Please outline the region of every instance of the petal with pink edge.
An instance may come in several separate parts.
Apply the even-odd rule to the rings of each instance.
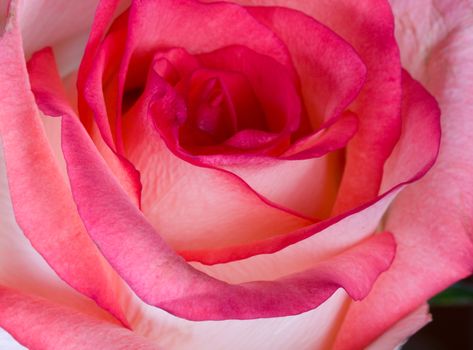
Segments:
[[[376,350],[395,349],[399,349],[407,340],[411,336],[431,321],[433,317],[428,313],[429,308],[428,304],[424,304],[410,314],[400,320],[366,348],[366,350]]]
[[[81,311],[87,314],[113,322],[117,322],[110,314],[96,305],[94,301],[79,293],[57,276],[54,271],[37,251],[33,247],[18,225],[16,221],[9,192],[2,147],[0,145],[0,211],[1,215],[0,236],[0,283],[9,286],[13,286],[21,291],[52,299]]]
[[[160,309],[145,304],[135,296],[130,304],[129,312],[134,315],[132,326],[137,333],[142,334],[151,339],[164,349],[180,349],[184,350],[207,349],[210,343],[215,349],[236,350],[282,350],[305,349],[318,350],[329,349],[335,333],[342,320],[344,310],[348,304],[349,298],[343,290],[339,290],[316,309],[297,315],[292,316],[246,320],[226,320],[221,322],[209,321],[190,321],[176,317]]]
[[[366,78],[366,70],[365,65],[352,47],[330,29],[303,13],[282,7],[256,7],[247,9],[254,17],[267,26],[284,42],[288,49],[296,71],[301,81],[301,88],[302,98],[308,111],[312,127],[316,129],[321,125],[333,123],[343,110],[353,101],[360,91]]]
[[[113,350],[120,349],[155,350],[160,349],[147,339],[136,334],[124,327],[88,316],[78,311],[54,303],[45,299],[23,293],[0,285],[0,326],[7,330],[16,340],[31,350],[49,349],[54,350],[69,350],[78,349],[91,350],[96,349]]]
[[[473,160],[470,154],[464,152],[465,145],[458,146],[455,140],[463,137],[467,144],[472,138],[464,134],[473,130],[467,123],[445,124],[457,120],[462,114],[452,113],[450,109],[444,109],[442,117],[444,122],[443,137],[437,162],[425,178],[407,188],[396,200],[391,207],[387,218],[386,227],[394,233],[399,243],[398,251],[391,269],[379,280],[374,289],[365,300],[351,306],[340,332],[337,343],[337,349],[355,349],[362,348],[383,333],[399,319],[411,312],[426,300],[457,280],[470,274],[473,269],[473,243],[471,237],[471,211],[473,201],[471,176]],[[405,73],[403,79],[408,101],[413,102],[413,110],[428,110],[428,100],[419,106],[419,102],[429,95]],[[420,132],[412,135],[414,138],[426,136],[419,127]],[[360,328],[368,319],[372,326]],[[441,98],[439,106],[449,106]],[[451,139],[452,128],[456,131]],[[417,147],[414,140],[411,147]],[[463,119],[469,118],[469,113]]]
[[[47,108],[58,108],[55,113],[62,112],[62,146],[72,190],[76,203],[90,234],[104,255],[141,298],[148,303],[162,308],[182,317],[196,320],[233,318],[242,319],[297,314],[317,307],[341,287],[345,288],[352,298],[358,299],[364,297],[379,274],[389,267],[394,254],[394,242],[389,234],[376,235],[304,270],[300,270],[273,281],[254,281],[237,285],[232,285],[213,278],[192,268],[171,250],[145,219],[140,211],[134,206],[109,170],[80,123],[60,101],[60,96],[39,96]],[[51,57],[44,50],[35,63],[51,63]]]
[[[37,108],[30,90],[20,34],[16,16],[11,16],[5,31],[0,39],[0,68],[0,103],[2,110],[0,117],[0,131],[11,198],[17,222],[34,247],[62,279],[82,293],[97,301],[103,308],[110,311],[119,319],[125,322],[121,308],[117,303],[115,286],[118,281],[118,277],[92,244],[85,231],[71,196],[70,190],[64,179],[53,155],[44,132]],[[10,10],[14,13],[19,10],[13,1]]]
[[[279,6],[291,8],[302,12],[314,18],[338,34],[354,48],[367,68],[366,82],[356,100],[350,105],[350,109],[359,116],[359,131],[348,146],[347,163],[338,198],[333,213],[340,213],[362,204],[376,197],[381,183],[384,163],[389,156],[398,139],[400,132],[401,69],[398,48],[393,33],[394,25],[391,10],[387,1],[383,0],[356,1],[352,0],[324,1],[268,0],[232,0],[232,2],[251,6]]]
[[[74,197],[82,218],[91,236],[103,254],[141,299],[181,317],[195,320],[237,318],[272,317],[299,313],[317,307],[342,285],[354,299],[363,298],[378,275],[388,267],[394,254],[394,242],[389,234],[377,235],[345,252],[315,266],[310,269],[287,276],[275,281],[256,281],[238,285],[231,285],[212,278],[192,268],[173,252],[153,229],[120,188],[99,156],[85,131],[75,118],[65,115],[62,120],[63,148]],[[83,167],[84,162],[88,164],[87,168]]]

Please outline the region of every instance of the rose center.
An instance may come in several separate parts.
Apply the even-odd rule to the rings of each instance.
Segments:
[[[234,72],[217,71],[206,69],[199,69],[186,79],[182,80],[176,87],[177,91],[184,97],[188,110],[187,119],[180,128],[179,133],[180,144],[187,149],[193,146],[208,146],[221,144],[228,140],[238,132],[246,129],[265,130],[267,126],[264,119],[264,114],[251,86],[242,74]]]
[[[168,113],[156,112],[152,115],[168,144],[175,144],[180,149],[190,154],[197,155],[240,153],[259,153],[275,155],[281,152],[290,144],[292,135],[299,128],[301,117],[301,106],[299,96],[293,78],[286,68],[269,57],[239,46],[234,46],[203,54],[193,55],[180,48],[173,48],[156,52],[151,59],[150,69],[159,78],[150,80],[145,84],[167,84],[174,95],[171,101],[180,101],[179,111],[174,120],[163,118]],[[168,109],[166,102],[154,100],[160,108]],[[150,85],[147,90],[154,91]]]

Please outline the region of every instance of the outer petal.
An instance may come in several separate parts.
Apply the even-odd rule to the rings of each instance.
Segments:
[[[18,13],[22,35],[24,40],[24,46],[26,57],[30,56],[34,52],[46,46],[53,46],[58,57],[58,64],[62,75],[68,74],[77,68],[84,49],[88,31],[93,19],[98,0],[88,0],[70,3],[66,3],[60,0],[21,0],[27,6],[22,6]]]
[[[462,102],[460,110],[452,109],[452,93],[456,93],[460,100],[465,90],[471,89],[473,80],[469,80],[463,76],[456,76],[454,81],[446,81],[449,99],[439,98],[443,112],[443,136],[438,161],[425,178],[408,188],[400,195],[391,208],[385,226],[394,232],[399,242],[399,249],[392,267],[383,277],[365,300],[351,306],[337,340],[336,349],[361,349],[383,333],[398,320],[414,310],[427,299],[457,280],[470,274],[473,268],[473,246],[471,235],[473,204],[473,184],[472,180],[473,166],[473,158],[470,152],[464,152],[471,148],[473,126],[470,122],[469,104]],[[415,102],[424,94],[418,85],[405,80],[409,85],[404,89],[409,99]],[[425,134],[417,132],[411,146],[417,145],[415,140],[426,138]],[[413,108],[420,110],[426,108],[416,103]],[[448,52],[454,57],[465,52]],[[458,144],[458,139],[463,140],[463,144]],[[369,322],[370,327],[363,326]]]
[[[431,316],[428,312],[428,304],[424,304],[416,310],[399,321],[366,348],[366,350],[375,350],[398,349],[405,343],[406,339],[423,327],[432,320]]]
[[[34,247],[63,279],[82,293],[94,299],[106,309],[123,321],[123,314],[117,303],[115,285],[120,282],[116,275],[92,244],[77,213],[70,191],[61,173],[48,144],[28,82],[20,34],[16,21],[18,8],[16,2],[12,2],[10,10],[10,18],[0,42],[0,105],[2,111],[0,115],[0,134],[3,147],[11,198],[17,222]]]
[[[348,298],[344,291],[339,290],[330,298],[317,308],[302,314],[293,316],[247,320],[203,321],[195,322],[176,317],[158,309],[145,304],[136,297],[130,304],[129,312],[134,316],[132,325],[135,331],[152,339],[164,349],[177,349],[188,350],[203,349],[248,350],[294,350],[324,350],[329,349],[335,333],[341,322]]]
[[[6,329],[21,343],[31,350],[39,350],[43,349],[54,350],[91,350],[95,349],[116,350],[134,349],[139,350],[156,350],[159,349],[148,340],[135,334],[131,331],[121,326],[101,320],[95,319],[70,308],[53,303],[44,299],[21,293],[12,289],[0,286],[0,325]]]
[[[31,293],[55,300],[73,307],[91,315],[107,319],[112,319],[108,314],[101,309],[92,301],[73,289],[58,277],[44,259],[32,246],[21,230],[16,222],[8,188],[5,165],[3,158],[3,151],[0,146],[1,153],[0,158],[0,272],[0,283],[6,285],[12,286],[25,292]]]

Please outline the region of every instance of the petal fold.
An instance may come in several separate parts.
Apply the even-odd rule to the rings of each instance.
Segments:
[[[72,198],[69,187],[63,177],[46,137],[30,87],[23,53],[21,36],[16,16],[12,15],[0,40],[0,96],[2,111],[0,115],[0,133],[4,155],[12,203],[17,223],[35,248],[62,279],[85,295],[93,299],[103,307],[125,323],[122,311],[116,300],[115,288],[118,278],[91,242],[85,231]],[[16,3],[12,1],[10,11],[14,13],[19,10]]]
[[[0,285],[0,326],[6,329],[17,340],[31,350],[49,349],[54,350],[98,349],[111,350],[119,349],[156,350],[159,349],[145,338],[138,336],[130,330],[121,326],[96,319],[64,306],[56,304],[45,299],[25,294]]]
[[[363,298],[380,272],[388,268],[394,255],[394,242],[389,234],[377,235],[339,255],[310,269],[293,274],[274,281],[254,281],[246,284],[232,285],[222,282],[194,269],[173,252],[146,220],[142,214],[129,200],[94,149],[94,145],[77,119],[66,115],[62,119],[63,150],[74,197],[80,213],[89,233],[103,254],[141,299],[150,304],[164,309],[180,317],[195,320],[215,320],[232,318],[243,319],[259,317],[270,317],[301,313],[318,306],[342,285],[354,299]]]

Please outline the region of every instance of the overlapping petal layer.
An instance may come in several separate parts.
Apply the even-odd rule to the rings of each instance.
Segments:
[[[473,87],[471,67],[473,20],[471,16],[472,6],[469,1],[428,1],[421,4],[407,1],[392,1],[398,24],[397,37],[400,44],[404,65],[436,96],[442,111],[442,139],[439,156],[436,164],[426,177],[403,192],[390,210],[386,225],[395,235],[399,244],[398,253],[391,269],[379,282],[366,300],[351,307],[337,343],[337,348],[346,349],[360,347],[381,334],[402,316],[410,312],[427,299],[457,280],[470,274],[473,269],[471,226],[471,214],[473,209],[472,157],[470,152],[473,127],[471,121],[472,105],[468,103]],[[413,99],[418,99],[422,93],[414,83],[408,90]],[[368,318],[372,327],[363,329],[363,333],[356,332]]]
[[[31,93],[23,53],[20,33],[14,15],[8,24],[0,42],[1,52],[0,65],[9,67],[8,71],[0,69],[0,100],[2,107],[0,118],[0,131],[12,203],[18,225],[35,248],[62,279],[82,293],[96,300],[104,309],[108,310],[125,323],[124,317],[116,298],[116,289],[117,277],[92,243],[86,233],[73,201],[67,181],[63,176],[48,144],[34,99]]]
[[[190,267],[167,246],[129,199],[95,149],[80,123],[66,108],[60,111],[61,105],[60,100],[52,109],[50,104],[56,97],[53,84],[49,90],[51,98],[46,100],[43,95],[38,95],[38,103],[49,112],[62,112],[62,145],[72,191],[82,219],[94,241],[111,264],[144,301],[163,308],[183,317],[193,319],[208,319],[269,317],[299,313],[317,306],[342,285],[354,299],[363,297],[379,274],[388,267],[394,253],[394,243],[388,234],[378,235],[307,269],[283,277],[274,281],[256,281],[238,285],[231,285],[212,278]],[[37,55],[36,64],[52,64],[51,57],[46,51]],[[48,90],[48,86],[43,84],[42,89]],[[109,203],[114,203],[113,209],[109,207]],[[288,303],[280,303],[284,298]],[[82,164],[89,164],[86,169]]]
[[[155,350],[160,348],[145,338],[140,336],[128,329],[118,325],[94,318],[68,307],[59,305],[45,299],[22,293],[10,288],[0,286],[0,324],[22,344],[29,349],[73,350],[80,349],[108,349],[112,350],[120,349]]]
[[[358,100],[349,107],[357,113],[341,113],[360,90],[364,69],[353,49],[328,29],[296,11],[279,8],[242,8],[229,4],[203,5],[193,1],[183,1],[181,8],[170,1],[137,2],[120,20],[129,21],[131,32],[120,32],[116,39],[131,39],[123,46],[100,40],[115,11],[115,2],[102,1],[82,67],[79,88],[84,94],[81,108],[96,119],[82,120],[93,134],[94,145],[64,98],[49,53],[39,53],[29,65],[34,94],[44,113],[60,117],[63,147],[69,178],[51,187],[51,178],[64,176],[55,166],[25,82],[4,86],[6,96],[13,88],[28,101],[26,111],[8,100],[0,100],[19,119],[0,117],[0,130],[7,160],[12,199],[20,226],[61,277],[126,323],[129,319],[146,336],[146,325],[116,301],[120,296],[108,293],[110,286],[119,294],[127,290],[108,264],[113,266],[143,301],[185,318],[196,320],[284,316],[304,312],[326,301],[341,285],[355,300],[365,297],[379,274],[388,268],[395,250],[391,234],[373,234],[383,213],[403,186],[422,177],[436,159],[439,133],[436,102],[405,73],[401,90],[399,62],[392,34],[392,21],[386,2],[372,1],[360,4],[340,0],[330,12],[323,1],[317,4],[288,1],[275,2],[301,10],[333,28],[359,52],[368,69],[367,82]],[[146,94],[127,112],[122,126],[121,101],[125,94],[131,67],[146,67],[152,51],[159,45],[183,46],[193,54],[233,44],[231,38],[251,26],[257,38],[250,46],[243,35],[240,43],[272,58],[300,75],[302,90],[324,95],[323,85],[341,89],[336,99],[304,100],[315,126],[326,118],[330,127],[302,140],[280,160],[249,161],[247,166],[210,167],[200,159],[180,159],[171,153],[155,128],[153,109],[160,103],[170,110],[163,116],[173,117],[175,104],[165,88]],[[361,348],[369,344],[396,321],[415,309],[427,296],[413,286],[393,295],[393,300],[408,298],[402,308],[390,309],[387,319],[380,310],[386,289],[403,283],[413,268],[417,279],[426,282],[423,267],[436,254],[450,267],[448,251],[454,247],[460,252],[452,267],[437,272],[439,279],[424,292],[433,293],[471,270],[471,241],[464,234],[465,216],[446,215],[447,208],[430,223],[428,216],[412,214],[425,203],[435,212],[434,197],[463,213],[472,209],[468,187],[460,194],[461,202],[452,200],[445,189],[433,194],[431,186],[443,187],[454,168],[452,189],[467,182],[469,158],[450,163],[459,145],[448,137],[445,148],[448,155],[433,177],[402,193],[386,223],[401,243],[393,271],[380,280],[380,286],[364,302],[351,307],[335,346]],[[344,146],[358,132],[349,147],[347,168],[335,209],[336,216],[318,223],[271,202],[276,202],[311,217],[329,215],[329,209],[301,202],[320,193],[327,183],[311,184],[311,174],[334,172],[325,159],[307,159]],[[27,216],[28,210],[43,206],[50,194],[59,205],[51,213],[68,219],[50,222],[55,225],[75,224],[59,241],[47,240],[46,229],[33,232],[32,228],[48,222],[51,217]],[[307,33],[309,27],[337,47],[313,67],[293,53],[317,48],[317,42],[302,43],[292,30]],[[353,64],[355,73],[321,77],[319,86],[305,77],[318,75],[337,53]],[[393,338],[378,340],[378,346],[392,345],[427,320],[421,309],[420,316],[410,316]],[[226,40],[208,40],[208,25],[200,19],[215,16],[218,28],[236,15],[240,19],[228,27],[230,35],[216,31],[215,36]],[[264,185],[283,173],[289,188],[298,182],[297,173],[302,174],[303,191],[272,189]],[[8,30],[0,43],[21,63],[18,32],[11,41]],[[136,174],[125,156],[141,169],[145,190],[140,213]],[[193,13],[191,24],[197,26],[196,40],[190,42],[178,24],[186,23],[189,13]],[[91,289],[84,287],[91,281],[81,269],[101,265],[98,281]],[[25,177],[20,176],[22,162],[30,166],[39,154],[39,170]],[[456,229],[465,240],[445,240],[441,226]],[[426,250],[420,254],[412,223],[423,232],[421,246],[427,239]],[[443,80],[431,85],[432,92],[443,95]],[[64,318],[80,324],[85,318],[65,312]],[[164,21],[152,21],[150,14],[158,8]],[[130,342],[139,341],[111,325],[113,329]],[[452,111],[451,95],[444,96],[444,107]],[[68,180],[79,209],[80,219],[69,193]],[[166,243],[179,250],[181,256],[197,262],[187,264]],[[426,237],[433,231],[446,248]],[[89,258],[74,265],[79,250]],[[367,318],[376,320],[371,328],[361,329]],[[198,208],[191,216],[174,209]],[[11,330],[21,335],[23,326],[16,322]],[[45,310],[40,308],[26,319],[32,321]],[[81,218],[100,253],[87,238]],[[342,22],[347,13],[358,20],[351,23]],[[37,204],[26,203],[31,196],[44,199]],[[448,122],[447,133],[462,134]],[[9,314],[0,325],[5,326],[16,317]],[[124,61],[110,60],[110,56],[124,54]],[[452,98],[464,106],[463,93]],[[164,194],[157,205],[152,202],[158,192]],[[62,309],[56,313],[42,313],[44,317],[63,315]],[[74,239],[72,251],[60,251]],[[24,78],[26,71],[21,64],[16,72]],[[334,192],[324,198],[324,204],[334,200]],[[464,31],[455,28],[454,34],[466,38]],[[29,137],[23,150],[16,146]],[[368,50],[365,40],[377,44]],[[41,146],[39,152],[32,146],[37,140]],[[110,325],[99,326],[108,335]],[[152,314],[162,311],[149,305]],[[400,90],[405,94],[401,109]],[[199,201],[207,206],[188,205]],[[331,343],[326,337],[319,345]],[[240,215],[229,219],[228,212]],[[98,147],[107,163],[99,156]]]

